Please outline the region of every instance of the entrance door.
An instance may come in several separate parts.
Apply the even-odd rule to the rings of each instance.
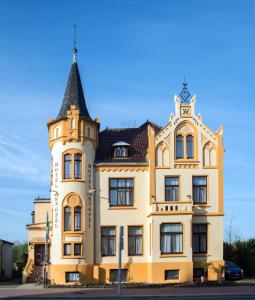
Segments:
[[[35,266],[42,266],[44,263],[45,249],[45,245],[43,244],[35,244],[34,247],[34,252]]]

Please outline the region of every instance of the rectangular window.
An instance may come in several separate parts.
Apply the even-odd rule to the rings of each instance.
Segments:
[[[111,226],[112,227],[102,227],[101,230],[101,248],[102,256],[115,256],[116,252],[116,231],[115,227]]]
[[[71,282],[79,282],[80,280],[80,276],[79,272],[66,272],[65,275],[66,279],[66,283]]]
[[[133,204],[133,196],[134,192],[133,183],[133,179],[125,178],[121,179],[110,179],[110,181],[109,186],[110,184],[109,192],[109,196],[110,206],[132,206]]]
[[[110,282],[118,282],[118,269],[110,269]],[[126,269],[121,269],[121,282],[128,282],[128,270]]]
[[[80,256],[81,254],[81,244],[77,243],[75,243],[74,246],[74,255],[76,256]]]
[[[193,203],[196,204],[206,204],[207,202],[207,177],[205,176],[193,176]]]
[[[183,232],[182,225],[177,223],[177,224],[170,223],[168,224],[161,224],[160,229],[160,242],[161,254],[171,254],[182,253],[183,251]]]
[[[80,154],[75,154],[74,157],[74,173],[75,179],[80,179],[82,175],[82,155]]]
[[[142,226],[129,226],[128,229],[128,254],[129,256],[142,255],[143,248],[142,246],[143,240],[142,242],[143,236],[143,230]]]
[[[165,180],[165,201],[179,201],[179,177],[166,177]]]
[[[64,244],[64,255],[67,256],[71,255],[71,244]]]
[[[179,278],[179,270],[165,270],[165,280],[178,280]]]
[[[71,154],[67,154],[65,155],[64,156],[64,179],[68,179],[72,177],[72,156]]]
[[[207,253],[207,224],[193,224],[193,252],[194,254],[199,253]]]

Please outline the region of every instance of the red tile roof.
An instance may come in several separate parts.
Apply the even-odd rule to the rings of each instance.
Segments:
[[[109,162],[146,162],[146,156],[148,145],[148,136],[147,129],[150,124],[154,128],[156,135],[161,129],[161,127],[148,121],[137,128],[131,128],[109,129],[107,128],[99,133],[99,143],[98,148],[96,154],[96,163]],[[121,141],[130,144],[129,149],[129,153],[128,157],[124,157],[120,158],[113,157],[113,144]]]

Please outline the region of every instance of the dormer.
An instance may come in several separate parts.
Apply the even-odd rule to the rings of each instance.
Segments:
[[[112,145],[113,153],[113,157],[116,158],[127,158],[129,153],[127,152],[129,152],[129,148],[130,144],[127,143],[122,141],[118,141],[120,142],[117,142]]]

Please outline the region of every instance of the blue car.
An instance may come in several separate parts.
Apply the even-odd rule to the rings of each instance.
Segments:
[[[244,276],[243,270],[238,266],[234,263],[230,261],[225,261],[225,279],[228,280],[242,280]]]

